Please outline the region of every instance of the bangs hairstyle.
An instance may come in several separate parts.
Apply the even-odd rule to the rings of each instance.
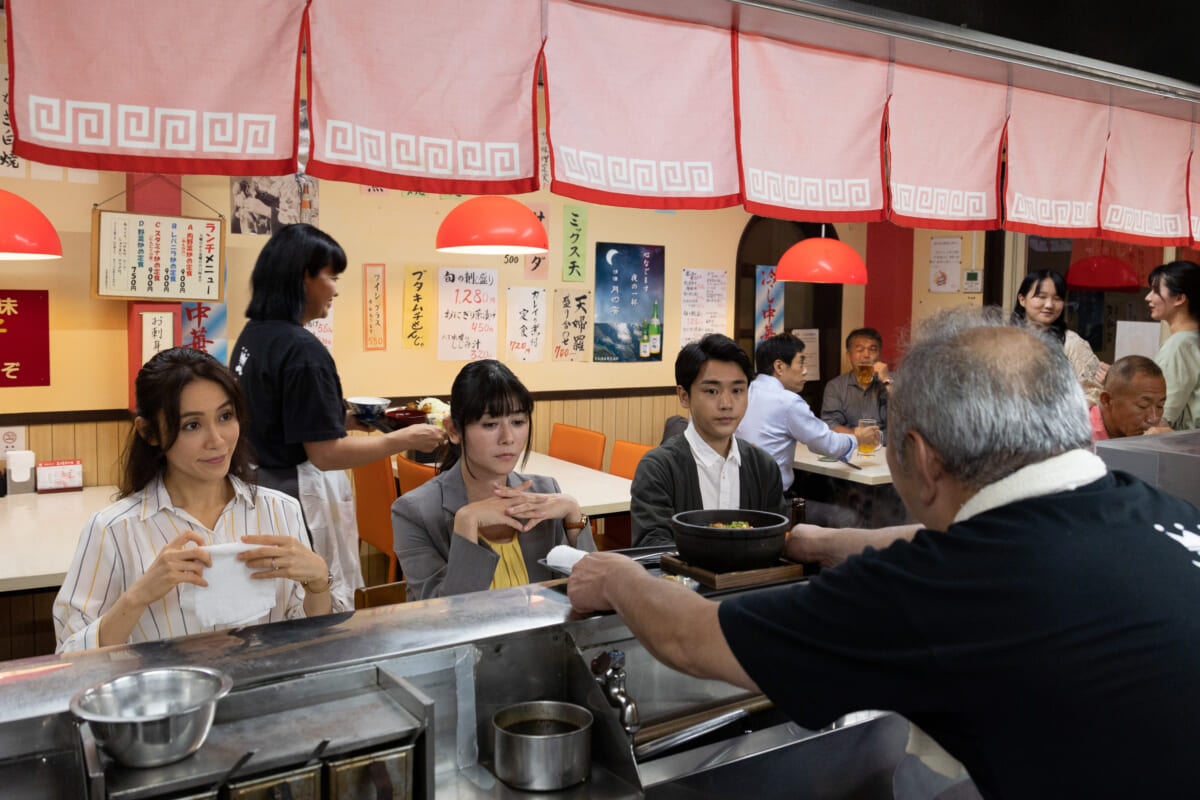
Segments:
[[[1172,295],[1186,295],[1187,314],[1194,319],[1200,319],[1200,266],[1193,261],[1181,260],[1163,264],[1152,270],[1149,276],[1149,288],[1161,295],[1161,290],[1164,286]]]
[[[745,375],[748,383],[754,380],[754,371],[748,355],[734,340],[722,334],[709,333],[697,341],[690,342],[682,348],[676,358],[675,367],[676,384],[689,393],[704,364],[711,360],[722,361],[732,363],[739,367]]]
[[[447,442],[441,460],[441,472],[449,469],[462,457],[467,425],[479,421],[483,416],[500,417],[516,414],[524,414],[532,425],[533,400],[529,391],[506,365],[496,360],[486,359],[469,363],[461,369],[452,385],[450,403],[450,417],[463,442],[462,447]],[[533,439],[529,435],[523,452],[521,466],[525,466]]]
[[[251,276],[252,297],[245,313],[249,319],[259,321],[285,321],[300,323],[306,306],[304,278],[316,276],[324,267],[330,267],[335,275],[340,275],[347,267],[345,251],[331,236],[309,224],[299,223],[284,226],[267,241],[258,257]]]
[[[1043,281],[1050,279],[1058,297],[1063,299],[1064,305],[1063,310],[1058,317],[1046,330],[1060,342],[1064,342],[1066,333],[1066,310],[1067,288],[1064,276],[1052,270],[1041,270],[1027,274],[1020,284],[1017,294],[1021,296],[1029,297],[1037,293]],[[1023,324],[1027,324],[1027,314],[1019,298],[1012,312],[1012,320]]]
[[[135,382],[136,415],[146,421],[159,444],[153,444],[139,433],[136,423],[122,455],[119,496],[125,498],[145,488],[154,478],[163,474],[167,466],[165,454],[177,439],[180,427],[180,402],[183,389],[195,380],[209,380],[221,386],[231,403],[240,427],[239,439],[231,457],[229,473],[253,485],[245,400],[232,372],[211,355],[191,348],[178,347],[158,352],[139,370]]]

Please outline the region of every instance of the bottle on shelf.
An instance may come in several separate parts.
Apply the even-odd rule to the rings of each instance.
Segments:
[[[642,321],[639,343],[639,358],[648,358],[651,354],[651,341],[647,322],[644,318]]]
[[[658,300],[653,303],[652,317],[649,321],[649,332],[650,354],[654,355],[662,353],[662,328],[661,321],[659,317],[659,311]]]

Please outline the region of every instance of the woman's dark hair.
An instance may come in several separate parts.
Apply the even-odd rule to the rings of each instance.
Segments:
[[[304,277],[315,277],[325,267],[331,267],[335,275],[341,274],[347,266],[346,256],[341,246],[330,236],[312,225],[299,223],[284,226],[267,241],[258,257],[251,276],[252,297],[245,313],[249,319],[258,321],[279,320],[301,323],[306,305]]]
[[[533,399],[529,391],[506,365],[496,360],[486,359],[469,363],[460,370],[452,385],[450,401],[450,417],[463,443],[462,447],[447,443],[441,459],[441,471],[447,470],[462,457],[462,448],[466,446],[465,432],[467,425],[478,421],[485,415],[499,417],[515,414],[526,414],[532,426]],[[522,459],[522,467],[528,457],[532,442],[531,434],[527,439]],[[470,469],[464,461],[464,468]]]
[[[805,347],[804,343],[792,334],[786,332],[777,334],[757,343],[755,354],[757,372],[761,375],[774,375],[774,363],[780,359],[790,366],[794,360],[796,355],[802,352]]]
[[[749,382],[754,379],[753,369],[749,358],[744,350],[732,339],[722,334],[709,333],[698,341],[690,342],[682,348],[676,358],[675,369],[676,383],[690,394],[691,388],[704,364],[710,360],[716,360],[734,363],[743,371]]]
[[[252,458],[247,429],[247,416],[244,398],[232,372],[211,355],[191,348],[178,347],[158,352],[139,370],[135,382],[136,415],[146,421],[158,444],[153,444],[141,435],[135,425],[123,454],[119,488],[121,497],[127,497],[141,490],[155,478],[165,472],[167,464],[165,455],[178,437],[180,425],[180,402],[183,389],[194,380],[209,380],[221,386],[232,403],[241,431],[238,442],[231,457],[229,473],[249,483],[253,481],[250,466]]]
[[[1172,295],[1184,295],[1187,299],[1187,314],[1194,319],[1200,319],[1200,264],[1186,260],[1180,260],[1163,264],[1155,268],[1149,275],[1149,287],[1154,291],[1160,293],[1160,287],[1164,285]]]
[[[1047,279],[1051,280],[1055,288],[1056,294],[1064,300],[1064,310],[1055,321],[1048,326],[1048,330],[1058,341],[1063,342],[1066,336],[1065,305],[1067,294],[1067,289],[1065,280],[1061,274],[1052,270],[1040,270],[1027,274],[1020,284],[1017,295],[1029,297],[1037,292],[1043,281]],[[1019,298],[1012,312],[1012,319],[1023,324],[1027,324],[1027,314]]]

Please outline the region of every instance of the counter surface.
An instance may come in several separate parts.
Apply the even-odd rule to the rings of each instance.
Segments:
[[[24,493],[0,498],[0,587],[1,592],[60,587],[70,565],[81,533],[92,514],[112,503],[118,490],[116,486],[87,487],[82,490],[47,494]]]
[[[821,461],[821,455],[812,452],[803,444],[797,443],[794,457],[793,466],[799,470],[872,486],[891,484],[892,480],[886,457],[886,448],[879,448],[870,456],[864,456],[856,452],[851,459],[852,463],[862,469],[857,470],[839,461]]]

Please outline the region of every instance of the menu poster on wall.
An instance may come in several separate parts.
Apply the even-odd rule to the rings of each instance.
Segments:
[[[755,298],[755,348],[759,342],[784,331],[784,295],[782,283],[775,281],[775,266],[759,265],[756,269]]]
[[[524,279],[544,279],[548,277],[551,267],[550,252],[540,254],[525,254],[524,259]],[[541,222],[549,237],[549,205],[544,203],[527,203],[530,209]]]
[[[429,314],[429,291],[427,287],[432,283],[433,271],[430,267],[410,266],[405,269],[404,275],[402,317],[403,335],[401,341],[401,349],[418,350],[426,348],[429,342],[432,321]]]
[[[209,353],[222,363],[228,363],[228,350],[226,305],[221,303],[186,302],[181,304],[183,316],[181,345]]]
[[[223,301],[225,237],[225,220],[112,212],[94,209],[92,224],[92,296],[99,298],[122,298],[176,301]]]
[[[593,299],[591,290],[573,290],[569,288],[555,288],[554,293],[553,356],[552,361],[592,361],[590,347],[592,339],[589,332]]]
[[[563,268],[562,281],[567,282],[583,282],[586,278],[587,214],[586,206],[566,205],[563,207],[564,221],[563,254]]]
[[[727,302],[727,273],[723,270],[691,269],[686,268],[682,272],[682,282],[680,312],[680,346],[699,339],[706,334],[712,332],[725,333]]]
[[[470,361],[488,358],[496,358],[497,346],[498,308],[497,269],[439,268],[437,272],[438,292],[438,361]]]
[[[50,382],[50,366],[48,290],[18,290],[0,289],[0,388],[22,386],[48,386]]]
[[[386,350],[387,342],[385,289],[385,264],[363,264],[364,328],[364,350],[369,351]]]
[[[303,326],[309,331],[332,353],[334,329],[334,311],[331,305],[325,317],[312,320]]]
[[[507,341],[505,351],[511,360],[520,361],[542,361],[544,345],[546,338],[546,290],[539,287],[507,287]]]
[[[664,246],[609,243],[596,243],[596,269],[595,282],[597,302],[595,326],[593,360],[597,362],[662,361],[662,333],[665,308],[663,291],[664,287],[665,251]]]
[[[127,356],[129,388],[128,393],[128,406],[131,411],[136,409],[135,386],[136,376],[143,365],[157,353],[182,344],[181,321],[182,312],[180,303],[135,303],[127,303]]]
[[[960,287],[962,260],[962,237],[954,236],[952,237],[935,237],[930,240],[929,289],[930,293],[951,293],[958,292]]]

